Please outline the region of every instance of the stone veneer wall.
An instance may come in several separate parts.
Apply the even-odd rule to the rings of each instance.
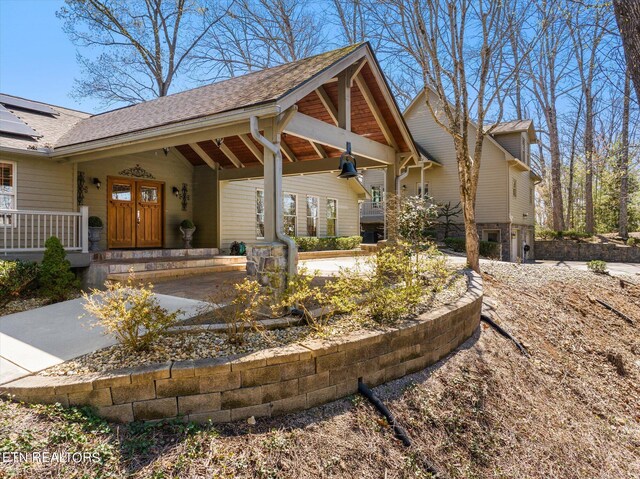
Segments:
[[[453,303],[424,314],[407,324],[387,332],[374,331],[350,334],[333,340],[313,340],[236,357],[170,362],[101,374],[76,377],[56,377],[32,376],[20,379],[0,387],[0,394],[12,395],[18,400],[41,403],[60,403],[65,406],[80,405],[93,405],[100,416],[116,422],[125,422],[179,417],[196,422],[227,422],[254,416],[275,416],[314,407],[357,392],[359,378],[371,387],[423,369],[449,354],[473,334],[479,323],[482,301],[482,284],[479,275],[468,272],[469,280],[466,294]]]
[[[568,240],[535,240],[536,259],[545,260],[572,261],[579,261],[602,260],[608,262],[625,262],[640,263],[640,247],[634,247],[609,243],[594,243],[580,242]]]

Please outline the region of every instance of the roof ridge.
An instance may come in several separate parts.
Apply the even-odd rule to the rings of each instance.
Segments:
[[[353,51],[367,42],[361,42],[354,44],[319,53],[293,61],[249,72],[242,75],[232,77],[198,86],[159,97],[154,98],[129,105],[125,105],[120,107],[91,115],[92,118],[114,112],[144,104],[151,103],[167,98],[179,95],[215,85],[220,85],[228,82],[237,80],[280,68],[288,67],[308,61],[321,56],[327,56],[342,50],[346,50],[350,49]]]

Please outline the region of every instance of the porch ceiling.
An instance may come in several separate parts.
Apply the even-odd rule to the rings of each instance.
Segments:
[[[396,147],[403,151],[409,151],[410,149],[395,120],[393,114],[382,93],[368,62],[360,71],[358,81],[354,81],[351,90],[351,132],[384,145]],[[254,152],[263,153],[263,147],[248,134],[242,138],[238,135],[226,136],[219,148],[214,138],[196,143],[210,159],[223,169],[238,167],[230,158],[229,151],[245,167],[259,167],[261,163]],[[324,89],[324,103],[318,90],[312,91],[296,103],[298,112],[334,126],[338,123],[330,112],[338,103],[338,82],[333,79],[319,87]],[[312,161],[324,158],[338,158],[343,151],[326,144],[314,143],[306,139],[284,132],[281,139],[284,161]],[[202,154],[188,144],[180,144],[175,147],[185,158],[195,166],[207,164]],[[376,113],[382,117],[382,121],[388,130],[387,136],[380,125],[381,120],[376,117]],[[370,103],[377,105],[377,112],[372,111]],[[247,145],[247,141],[251,142],[255,148],[250,149]],[[359,85],[363,85],[367,92],[362,91]]]

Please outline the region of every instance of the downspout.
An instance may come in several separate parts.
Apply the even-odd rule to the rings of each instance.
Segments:
[[[409,168],[406,168],[405,172],[400,174],[396,178],[396,193],[399,197],[401,191],[400,187],[401,181],[405,179],[408,176],[409,172]]]
[[[288,260],[287,269],[288,279],[296,275],[297,271],[296,265],[297,261],[297,246],[294,240],[290,237],[284,234],[282,226],[282,192],[277,189],[275,190],[276,198],[276,223],[275,231],[277,239],[286,245],[288,250]],[[253,138],[274,154],[276,163],[282,165],[282,154],[280,148],[262,135],[259,131],[259,124],[257,116],[250,116],[250,132]]]

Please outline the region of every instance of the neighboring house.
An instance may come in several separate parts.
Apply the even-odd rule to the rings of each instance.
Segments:
[[[532,120],[519,120],[498,124],[484,142],[476,204],[476,218],[480,240],[499,242],[502,246],[502,260],[515,261],[523,257],[524,242],[531,247],[527,259],[534,258],[533,246],[535,211],[535,184],[541,180],[531,169],[530,154],[530,145],[537,141]],[[452,138],[435,121],[425,102],[424,93],[420,93],[404,112],[405,119],[416,142],[422,158],[422,164],[409,167],[407,176],[401,180],[401,195],[415,195],[426,194],[439,204],[459,205],[460,197],[456,155]],[[373,200],[362,204],[362,222],[364,232],[383,228],[382,218],[364,214],[376,209]],[[364,173],[364,184],[374,198],[380,197],[379,191],[384,188],[383,174],[372,170]],[[464,236],[463,219],[461,214],[454,221],[459,226],[450,236]],[[471,125],[471,138],[475,137],[476,125]]]
[[[178,224],[184,219],[192,219],[197,226],[193,246],[228,250],[232,241],[242,241],[249,245],[284,241],[276,232],[280,220],[287,235],[354,235],[360,232],[358,202],[369,197],[358,179],[337,179],[338,160],[350,141],[359,168],[383,167],[388,170],[391,185],[402,163],[419,157],[413,142],[370,47],[366,43],[339,49],[295,62],[96,115],[5,95],[1,97],[0,139],[0,256],[25,256],[43,251],[44,240],[52,234],[61,238],[69,252],[86,253],[86,215],[96,215],[105,222],[101,249],[179,248],[182,244]],[[264,144],[275,146],[276,155]]]

